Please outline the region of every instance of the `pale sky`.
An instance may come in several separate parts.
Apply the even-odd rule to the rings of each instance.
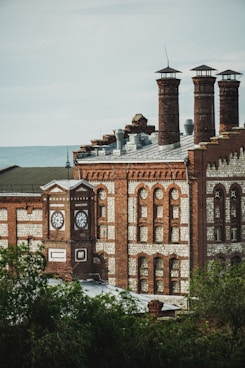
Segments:
[[[195,74],[189,70],[203,64],[213,67],[219,72],[230,69],[243,73],[239,90],[240,118],[240,127],[245,123],[245,0],[0,0],[0,146],[53,145],[78,145],[89,144],[92,139],[101,138],[103,134],[113,133],[113,129],[122,128],[131,123],[133,116],[137,113],[142,113],[148,120],[149,124],[158,126],[158,88],[155,80],[160,76],[154,72],[167,66],[166,48],[170,66],[181,71],[178,76],[181,80],[179,89],[180,109],[180,128],[188,117],[193,119],[193,85],[191,77]],[[216,82],[215,94],[216,107],[216,124],[219,124],[219,90]]]

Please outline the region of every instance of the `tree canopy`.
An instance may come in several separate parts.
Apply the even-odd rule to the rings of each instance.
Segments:
[[[29,251],[28,247],[22,245],[0,250],[0,368],[8,368],[42,368],[46,367],[59,368],[65,367],[84,368],[108,368],[118,366],[129,368],[145,367],[184,368],[188,367],[211,368],[233,368],[242,366],[245,351],[244,340],[244,330],[239,326],[236,338],[229,331],[209,328],[202,320],[206,313],[211,316],[197,294],[199,304],[195,304],[195,313],[188,317],[159,321],[147,314],[139,316],[136,303],[126,292],[122,294],[120,299],[104,294],[91,298],[86,295],[79,281],[72,282],[50,287],[43,273],[45,265],[41,246],[34,255]],[[193,282],[193,293],[198,285],[205,290],[205,283],[199,272]],[[211,289],[217,284],[217,280],[210,284]],[[208,279],[207,274],[203,274],[204,280]],[[236,285],[241,283],[237,281]]]
[[[238,331],[245,328],[245,262],[242,262],[234,266],[229,266],[219,261],[217,262],[210,262],[206,267],[197,269],[194,273],[191,282],[192,308],[200,318],[214,322],[218,326],[223,326],[231,330],[234,335],[237,335]]]

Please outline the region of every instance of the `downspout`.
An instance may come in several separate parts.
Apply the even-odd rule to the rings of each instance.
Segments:
[[[191,270],[191,215],[190,211],[191,207],[191,198],[190,196],[191,192],[190,187],[189,172],[188,168],[190,163],[188,157],[185,157],[184,161],[186,169],[186,179],[188,190],[188,275],[189,283],[187,301],[187,310],[189,311],[190,292],[190,288]]]

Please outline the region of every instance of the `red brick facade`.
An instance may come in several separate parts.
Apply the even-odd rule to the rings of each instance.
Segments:
[[[140,293],[168,295],[187,295],[191,271],[211,259],[220,258],[227,262],[236,263],[245,258],[245,128],[237,127],[238,83],[231,84],[235,89],[227,98],[223,95],[232,82],[228,80],[220,83],[222,112],[221,136],[214,137],[214,78],[210,74],[213,69],[206,66],[194,68],[202,74],[194,77],[194,138],[188,133],[180,136],[178,124],[178,88],[180,81],[173,76],[157,80],[159,91],[159,132],[147,124],[147,119],[141,114],[136,114],[130,125],[112,135],[104,136],[102,140],[94,140],[91,145],[83,146],[74,155],[73,179],[69,180],[56,180],[44,184],[39,195],[23,194],[1,194],[0,213],[0,246],[13,245],[21,241],[29,242],[33,249],[39,243],[43,243],[48,261],[47,272],[57,273],[66,279],[99,277],[118,287],[128,288]],[[224,117],[227,111],[235,115],[228,132],[229,123]],[[79,227],[78,213],[86,222]],[[231,99],[235,100],[229,109],[225,106]],[[169,67],[161,72],[177,72]]]

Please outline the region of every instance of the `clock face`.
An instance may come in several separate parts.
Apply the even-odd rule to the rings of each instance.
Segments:
[[[88,220],[87,219],[87,215],[84,211],[80,211],[78,212],[77,213],[75,218],[76,226],[80,229],[84,229],[87,224]]]
[[[64,217],[62,213],[62,212],[55,211],[52,215],[51,220],[52,226],[57,229],[59,229],[63,226],[64,222]]]

